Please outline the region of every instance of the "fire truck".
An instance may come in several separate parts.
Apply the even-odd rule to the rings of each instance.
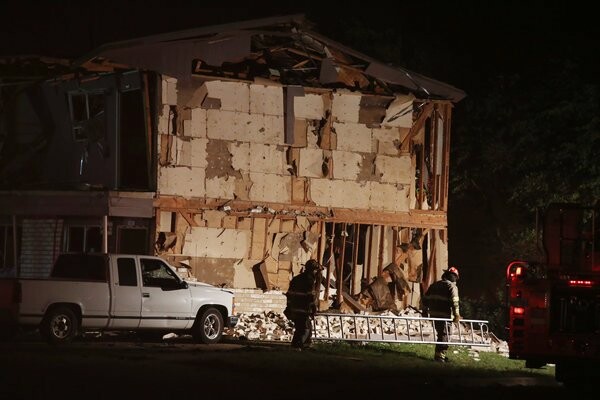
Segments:
[[[514,261],[509,264],[506,271],[506,283],[508,307],[508,334],[509,358],[523,360],[528,368],[538,368],[548,364],[555,364],[555,379],[567,386],[576,387],[596,382],[600,375],[600,202],[592,208],[573,204],[550,204],[541,219],[541,243],[543,248],[544,260],[540,262]]]

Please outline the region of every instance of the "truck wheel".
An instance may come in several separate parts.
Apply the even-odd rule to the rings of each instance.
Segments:
[[[206,344],[211,344],[219,342],[222,336],[224,328],[223,318],[220,312],[216,308],[210,307],[200,313],[192,328],[192,336],[197,341]]]
[[[41,324],[40,328],[40,332],[49,344],[63,344],[71,342],[77,335],[79,322],[77,317],[71,308],[64,306],[59,306],[48,311]]]

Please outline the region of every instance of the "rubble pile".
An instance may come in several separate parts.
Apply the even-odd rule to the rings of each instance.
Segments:
[[[341,339],[348,338],[357,339],[366,338],[370,335],[380,335],[386,338],[417,338],[416,342],[435,342],[436,336],[432,324],[416,319],[412,320],[411,317],[423,317],[419,311],[412,308],[408,308],[396,314],[389,311],[375,314],[348,314],[341,317],[329,318],[318,314],[315,318],[315,336],[319,338]],[[241,314],[237,325],[226,332],[228,336],[235,338],[260,341],[291,341],[294,330],[293,323],[282,314],[270,311],[270,312]],[[506,342],[497,338],[492,332],[486,332],[491,341],[489,346],[477,346],[477,351],[489,351],[508,356],[508,346]],[[461,323],[460,335],[476,342],[482,342],[481,333],[478,329],[471,330],[471,324]],[[459,341],[458,329],[453,329],[450,338]],[[407,317],[404,321],[386,317]]]

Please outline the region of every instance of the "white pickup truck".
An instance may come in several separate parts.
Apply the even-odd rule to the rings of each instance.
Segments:
[[[54,265],[49,279],[0,278],[0,328],[4,333],[14,331],[16,327],[38,327],[41,335],[51,344],[68,343],[84,331],[134,331],[155,333],[180,332],[190,332],[197,341],[208,344],[220,341],[225,325],[234,326],[237,321],[234,311],[234,296],[231,291],[206,284],[182,280],[168,263],[158,257],[138,255],[65,253],[59,256]]]

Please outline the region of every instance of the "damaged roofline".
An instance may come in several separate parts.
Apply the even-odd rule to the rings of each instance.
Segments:
[[[290,15],[248,20],[224,24],[207,26],[172,32],[168,32],[132,39],[104,44],[78,59],[73,61],[73,65],[77,66],[89,61],[106,50],[110,50],[119,48],[159,42],[174,41],[188,39],[199,36],[214,34],[230,31],[250,29],[268,25],[287,23],[295,23],[300,24],[304,22],[305,18],[304,14],[294,14]]]
[[[400,74],[412,81],[418,89],[428,92],[433,92],[446,98],[456,103],[460,101],[466,97],[466,93],[462,90],[448,84],[425,76],[420,74],[398,66],[391,66],[384,63],[335,41],[321,35],[321,34],[308,30],[303,31],[321,41],[353,56],[367,61],[371,64],[368,68],[377,70],[371,73],[375,77],[384,81],[394,83],[398,83],[395,77]]]
[[[424,99],[446,99],[456,103],[460,101],[466,97],[466,93],[460,89],[448,84],[395,65],[391,66],[308,29],[301,28],[308,23],[303,14],[292,14],[292,15],[272,17],[189,29],[152,35],[144,37],[117,42],[108,43],[97,48],[91,52],[73,62],[73,66],[79,66],[99,55],[111,50],[136,46],[141,46],[156,43],[183,40],[188,40],[202,36],[234,31],[240,31],[269,26],[284,24],[291,24],[299,27],[299,33],[308,35],[327,45],[334,47],[345,53],[370,63],[364,73],[385,82],[402,86],[415,93],[421,93],[420,97]],[[270,34],[279,34],[274,31]]]

